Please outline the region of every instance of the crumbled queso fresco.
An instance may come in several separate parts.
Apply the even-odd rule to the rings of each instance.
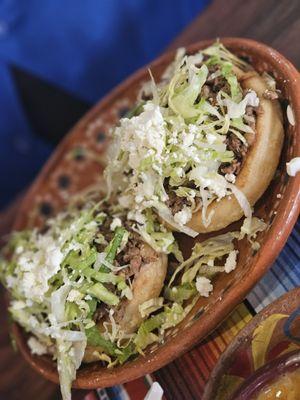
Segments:
[[[247,107],[259,107],[259,98],[252,89],[244,93],[233,70],[234,65],[243,66],[243,62],[232,55],[219,43],[195,55],[189,56],[181,52],[165,74],[161,83],[156,84],[152,82],[147,84],[147,91],[151,88],[150,98],[138,105],[138,111],[129,117],[122,118],[113,133],[113,142],[109,151],[109,161],[105,173],[109,194],[115,195],[120,205],[128,210],[128,218],[136,222],[139,233],[145,238],[147,234],[147,223],[150,213],[155,212],[164,221],[177,230],[194,237],[198,234],[187,226],[193,214],[201,205],[203,225],[208,226],[210,222],[210,216],[207,209],[212,200],[231,195],[236,197],[246,217],[250,217],[252,212],[248,201],[241,191],[234,185],[236,177],[234,173],[220,173],[221,164],[230,164],[234,159],[234,152],[227,148],[227,135],[234,135],[241,145],[247,147],[246,134],[255,134],[246,114]],[[216,85],[215,101],[203,96],[199,99],[199,94],[218,78],[222,78],[229,89]],[[182,208],[173,213],[168,205],[171,193],[178,198],[186,200]],[[218,69],[211,67],[218,59]]]

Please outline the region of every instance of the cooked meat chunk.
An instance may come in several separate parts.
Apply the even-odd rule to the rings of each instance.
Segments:
[[[231,133],[227,136],[226,143],[228,150],[232,150],[236,157],[237,158],[241,158],[241,159],[246,156],[247,150],[247,145],[242,142],[236,135]]]
[[[207,99],[208,99],[208,98],[213,96],[213,94],[211,90],[210,86],[209,86],[205,84],[205,86],[204,84],[201,90],[201,97]]]
[[[143,242],[141,242],[141,246],[140,246],[143,263],[147,264],[151,262],[155,262],[158,258],[159,257],[156,251],[148,245]]]
[[[225,174],[223,175],[232,173],[236,175],[238,174],[242,166],[244,157],[245,157],[248,149],[247,145],[242,142],[237,136],[232,133],[227,136],[226,141],[227,148],[234,153],[234,158],[232,162],[230,163],[223,163],[221,164],[219,169],[220,173]]]
[[[254,131],[255,131],[256,125],[256,108],[252,106],[247,106],[246,109],[245,117],[244,117],[247,123],[252,129]]]
[[[230,93],[230,87],[226,79],[222,76],[216,76],[211,82],[211,84],[212,92],[217,93],[221,90],[222,90],[227,93]]]
[[[124,265],[129,263],[129,267],[120,272],[125,274],[126,278],[135,275],[139,271],[143,264],[146,264],[153,261],[156,261],[158,257],[157,253],[149,246],[145,247],[144,243],[143,243],[135,233],[132,233],[125,247],[119,255],[117,256],[117,260],[120,265]]]
[[[237,175],[241,169],[242,161],[240,161],[236,159],[235,159],[231,162],[233,163],[222,163],[219,169],[220,173],[221,173],[224,175],[229,174],[233,174]]]
[[[230,92],[230,87],[226,79],[221,75],[219,75],[220,71],[219,67],[215,65],[211,66],[209,66],[209,73],[207,81],[205,85],[204,84],[201,90],[200,97],[208,100],[212,105],[216,105],[216,97],[217,93],[221,90],[229,94]]]
[[[103,319],[103,318],[107,313],[108,311],[106,307],[105,303],[100,303],[97,308],[93,316],[93,319],[96,323]]]
[[[120,272],[123,274],[125,274],[126,278],[135,275],[139,270],[142,264],[141,248],[141,243],[138,239],[133,236],[133,237],[129,239],[125,247],[119,255],[118,253],[117,260],[120,265],[124,265],[129,264],[129,267]]]
[[[170,191],[168,194],[169,198],[166,202],[167,206],[171,209],[172,214],[174,215],[183,209],[184,205],[188,205],[189,206],[191,205],[188,199],[184,197],[180,197],[176,195],[173,191]]]

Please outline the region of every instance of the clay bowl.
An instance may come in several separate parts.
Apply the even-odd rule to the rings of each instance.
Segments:
[[[226,38],[221,41],[236,54],[249,58],[258,71],[266,71],[274,75],[285,99],[284,109],[289,102],[293,110],[296,122],[295,127],[287,124],[284,150],[278,172],[270,187],[257,205],[255,213],[265,219],[269,227],[259,238],[261,249],[255,254],[247,243],[241,243],[238,268],[232,273],[218,276],[214,283],[215,289],[213,295],[208,299],[200,299],[194,308],[181,324],[168,332],[164,344],[150,347],[145,355],[116,368],[108,370],[98,364],[84,365],[79,369],[74,387],[81,388],[92,388],[110,386],[131,380],[156,370],[188,350],[215,329],[218,325],[242,300],[268,269],[284,245],[299,213],[300,192],[300,175],[293,179],[285,173],[285,162],[300,154],[300,78],[296,69],[281,55],[271,48],[251,40],[234,38]],[[137,93],[142,83],[148,80],[147,66],[135,73],[97,104],[71,131],[57,148],[29,190],[17,214],[14,229],[19,230],[31,226],[43,224],[44,219],[61,209],[71,196],[99,180],[104,167],[104,154],[109,138],[109,130],[133,104]],[[32,356],[26,344],[26,337],[20,327],[14,325],[14,332],[19,349],[31,366],[51,381],[58,382],[56,366],[50,358]],[[174,56],[174,51],[160,57],[149,66],[154,76],[157,80]],[[179,235],[179,241],[186,256],[190,251],[193,241]],[[214,42],[210,40],[197,43],[187,47],[189,53],[205,47]],[[196,239],[201,240],[206,236],[202,235]]]
[[[223,353],[211,374],[210,379],[206,386],[202,400],[250,400],[259,390],[278,378],[285,372],[299,368],[300,360],[300,288],[296,288],[284,295],[264,309],[258,314],[242,329]],[[256,336],[260,329],[260,336]]]

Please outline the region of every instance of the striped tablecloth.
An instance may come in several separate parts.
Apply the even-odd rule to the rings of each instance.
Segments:
[[[84,400],[142,400],[147,392],[153,380],[157,380],[164,389],[165,400],[189,400],[200,399],[206,382],[220,355],[238,332],[263,308],[288,291],[300,285],[300,221],[298,221],[284,248],[270,270],[249,294],[243,303],[239,305],[221,326],[203,342],[187,353],[165,367],[152,374],[126,384],[105,389],[100,389],[87,394]]]

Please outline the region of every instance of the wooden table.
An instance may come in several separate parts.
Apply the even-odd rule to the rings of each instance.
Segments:
[[[202,39],[229,36],[236,36],[252,38],[270,45],[282,53],[296,65],[300,67],[300,42],[299,38],[300,28],[300,0],[251,0],[247,1],[239,0],[214,0],[211,5],[172,42],[169,48],[174,48],[192,43]],[[8,322],[6,313],[2,312],[0,316],[1,329],[0,334],[0,347],[1,351],[0,362],[0,399],[21,400],[34,399],[47,400],[60,398],[58,387],[46,381],[28,367],[19,354],[13,352],[10,342],[8,331]],[[7,210],[0,215],[0,237],[9,232],[16,211],[22,195]],[[3,289],[0,289],[0,309],[5,310]],[[76,392],[75,398],[82,398],[82,393]]]

